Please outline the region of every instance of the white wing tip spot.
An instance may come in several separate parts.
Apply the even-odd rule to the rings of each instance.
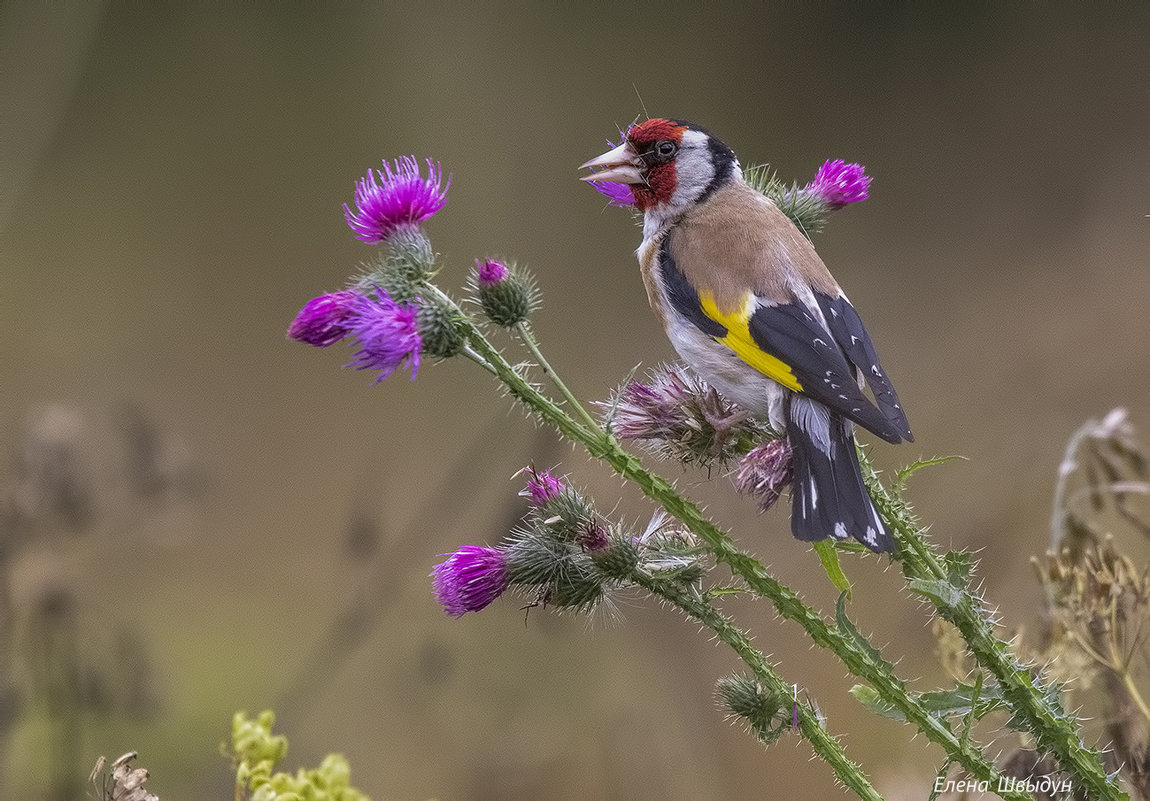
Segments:
[[[837,522],[834,529],[834,536],[839,539],[846,539],[848,535],[847,531],[843,522]]]
[[[877,531],[872,527],[868,526],[864,538],[866,544],[877,547]]]

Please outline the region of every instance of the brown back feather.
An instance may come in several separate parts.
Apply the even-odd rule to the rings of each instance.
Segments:
[[[669,232],[671,254],[689,282],[699,291],[711,292],[720,311],[728,313],[742,307],[747,289],[774,303],[787,303],[794,299],[788,285],[791,275],[834,298],[839,294],[839,287],[808,240],[775,204],[740,180],[734,180],[719,189],[704,202],[687,213]]]

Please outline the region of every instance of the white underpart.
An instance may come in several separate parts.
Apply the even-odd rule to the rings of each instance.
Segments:
[[[704,379],[717,388],[722,395],[761,419],[767,419],[773,429],[781,433],[786,430],[785,401],[788,390],[746,363],[732,350],[717,344],[713,338],[699,330],[694,324],[681,317],[671,309],[669,300],[665,296],[659,299],[668,310],[666,331],[672,345],[681,358]]]

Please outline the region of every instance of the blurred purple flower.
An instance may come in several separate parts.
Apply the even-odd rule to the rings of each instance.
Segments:
[[[436,598],[449,616],[458,617],[467,612],[482,610],[506,590],[509,582],[507,558],[505,553],[498,549],[485,546],[463,546],[449,556],[447,560],[434,566],[432,576]]]
[[[851,203],[860,202],[868,198],[868,189],[872,179],[865,174],[863,165],[845,162],[840,159],[826,161],[818,171],[815,178],[802,190],[819,196],[830,209],[838,209]]]
[[[289,338],[319,347],[327,347],[353,333],[351,321],[361,295],[346,289],[316,297],[309,301],[300,311],[289,327],[287,334]]]
[[[476,260],[477,270],[477,280],[480,285],[487,287],[502,283],[507,278],[509,271],[507,267],[499,261],[486,258],[482,260]]]
[[[536,506],[542,506],[566,491],[566,485],[560,480],[552,476],[549,470],[538,471],[532,467],[525,468],[529,477],[523,494],[530,499],[531,503]]]
[[[449,175],[444,186],[441,165],[427,158],[428,174],[426,178],[421,177],[419,163],[412,155],[396,159],[393,165],[384,160],[382,170],[369,170],[366,176],[356,181],[355,212],[344,203],[345,219],[359,240],[376,245],[387,240],[400,228],[416,225],[432,216],[446,204],[446,193],[452,180]]]
[[[739,492],[757,497],[762,511],[770,509],[779,498],[782,492],[793,480],[793,468],[791,447],[785,438],[778,438],[767,442],[753,449],[741,460],[734,479],[735,485]]]
[[[358,352],[347,365],[362,369],[380,370],[380,374],[373,383],[379,383],[405,364],[410,367],[413,380],[416,376],[419,365],[422,342],[417,323],[418,307],[414,304],[398,305],[385,290],[375,286],[375,297],[357,295],[351,323],[352,333],[357,339]]]

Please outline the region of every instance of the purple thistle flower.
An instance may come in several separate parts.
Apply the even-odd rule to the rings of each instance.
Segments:
[[[361,295],[348,289],[322,295],[312,299],[302,308],[289,327],[287,334],[289,338],[319,347],[327,347],[352,333],[351,320]]]
[[[746,451],[766,433],[764,427],[683,365],[663,365],[651,373],[647,383],[632,381],[614,392],[610,402],[597,404],[607,409],[607,421],[613,433],[621,439],[640,441],[653,453],[661,458],[675,458],[685,463],[706,466],[725,463]]]
[[[785,437],[770,441],[753,449],[741,460],[734,479],[737,490],[741,493],[758,497],[760,508],[764,511],[770,509],[779,498],[783,489],[793,481],[793,468],[791,447]]]
[[[523,494],[530,499],[531,503],[536,506],[543,506],[566,491],[566,485],[560,480],[552,476],[549,470],[538,471],[532,467],[525,468],[529,477]]]
[[[436,598],[449,616],[458,617],[467,612],[480,611],[502,594],[508,588],[509,578],[507,556],[502,550],[485,546],[464,546],[448,556],[447,560],[434,566],[432,574]]]
[[[421,177],[419,164],[412,155],[396,159],[393,165],[384,160],[382,170],[369,170],[366,176],[356,182],[354,213],[346,203],[343,207],[346,221],[361,241],[376,244],[386,241],[399,229],[416,225],[431,217],[445,205],[447,192],[452,176],[448,176],[446,185],[441,186],[443,179],[440,163],[427,159],[428,178]]]
[[[860,202],[868,198],[868,189],[872,179],[865,174],[863,165],[845,162],[840,159],[826,161],[818,171],[815,178],[802,190],[817,195],[830,209],[838,209],[851,203]]]
[[[630,185],[608,181],[588,181],[591,186],[609,200],[608,205],[616,207],[631,207],[635,205],[635,201]]]
[[[687,376],[680,370],[670,369],[652,377],[652,384],[648,385],[637,381],[630,382],[620,392],[612,424],[613,432],[621,439],[655,439],[669,436],[684,421],[683,405],[691,393]]]
[[[597,191],[608,199],[610,206],[619,207],[631,207],[635,205],[635,201],[630,185],[607,181],[590,181],[589,184]],[[615,148],[625,140],[630,129],[630,125],[627,130],[620,130],[619,134],[620,142],[616,143],[610,140],[606,140],[610,148]]]
[[[357,339],[358,350],[351,362],[343,366],[354,366],[358,369],[377,369],[381,373],[373,383],[378,383],[406,364],[410,367],[413,380],[416,376],[420,361],[422,339],[419,333],[417,320],[418,308],[414,303],[407,305],[397,304],[385,290],[375,286],[375,298],[358,294],[351,322],[352,333]]]
[[[506,280],[509,273],[508,268],[500,262],[492,259],[484,259],[481,261],[476,259],[477,271],[477,281],[481,286],[488,287],[499,284]]]

